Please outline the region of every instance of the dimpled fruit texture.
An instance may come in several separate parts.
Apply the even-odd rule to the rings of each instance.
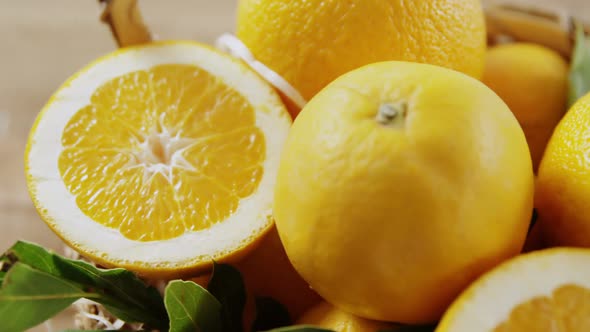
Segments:
[[[484,20],[480,2],[476,0],[442,0],[420,1],[386,0],[351,0],[345,1],[327,0],[240,0],[238,10],[237,35],[248,47],[257,59],[281,75],[308,100],[335,78],[351,70],[370,63],[388,60],[406,60],[433,64],[454,69],[479,79],[483,71],[486,44]]]

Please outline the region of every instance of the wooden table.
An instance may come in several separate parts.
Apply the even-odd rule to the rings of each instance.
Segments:
[[[60,250],[61,243],[38,217],[30,201],[25,185],[23,170],[23,152],[28,131],[36,115],[53,92],[64,80],[82,66],[97,57],[114,49],[115,45],[106,26],[98,23],[99,7],[95,0],[54,0],[48,1],[30,0],[6,1],[0,2],[0,95],[0,154],[2,158],[0,165],[0,250],[5,251],[17,238],[35,242]],[[172,0],[168,1],[154,0],[141,0],[144,15],[151,28],[162,39],[172,38],[197,40],[210,43],[223,32],[233,31],[234,8],[236,0]],[[551,6],[566,5],[580,15],[590,18],[590,0],[524,0],[530,4],[540,3]],[[44,327],[37,331],[46,331]]]

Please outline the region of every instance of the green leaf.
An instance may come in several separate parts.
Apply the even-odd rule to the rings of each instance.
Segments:
[[[96,295],[93,300],[104,305],[107,310],[117,317],[127,322],[140,322],[152,327],[162,330],[167,330],[169,323],[162,297],[156,289],[148,286],[134,274],[124,269],[99,269],[88,263],[81,261],[66,259],[35,244],[19,241],[9,250],[6,256],[15,257],[18,261],[34,268],[51,274],[59,278],[78,284]]]
[[[67,329],[69,330],[64,330],[61,332],[127,332],[125,331],[132,332],[145,332],[145,330],[83,330],[71,329]]]
[[[590,40],[585,35],[584,30],[581,24],[576,24],[575,43],[570,66],[569,81],[570,84],[569,89],[569,98],[568,102],[569,106],[573,105],[576,101],[590,91]]]
[[[2,286],[6,272],[2,271],[0,271],[0,287],[2,287]]]
[[[308,325],[297,325],[295,326],[291,326],[274,329],[266,331],[267,332],[334,332],[336,331],[321,328]]]
[[[260,331],[269,330],[275,328],[288,326],[292,324],[288,311],[280,302],[268,297],[256,297],[256,317],[252,325],[251,331]]]
[[[6,270],[9,269],[4,267],[8,267],[9,264],[13,262],[13,261],[6,253],[1,255],[0,256],[0,270],[4,271],[8,271]]]
[[[81,297],[87,297],[92,298],[92,294],[85,293],[78,285],[59,278],[43,271],[36,270],[31,267],[21,263],[15,263],[5,276],[5,280],[0,293],[0,318],[3,332],[22,331],[35,326],[52,317],[66,308]]]
[[[226,264],[219,264],[214,262],[213,274],[207,286],[208,290],[221,304],[221,317],[223,324],[223,332],[243,332],[242,323],[243,312],[246,301],[246,293],[241,274],[238,270],[231,266]]]
[[[54,275],[58,275],[59,271],[53,262],[53,258],[55,254],[42,247],[35,244],[22,241],[18,241],[5,253],[4,257],[6,257],[12,262],[21,262],[34,268]]]
[[[110,313],[127,322],[141,322],[151,327],[155,327],[161,330],[167,329],[169,324],[168,318],[162,297],[156,289],[148,286],[134,274],[124,269],[114,269],[106,270],[97,268],[85,262],[68,260],[57,256],[55,262],[65,276],[92,288],[94,292],[101,294],[95,301],[103,304]]]
[[[219,301],[205,289],[197,284],[191,281],[173,280],[166,286],[164,300],[167,311],[170,318],[170,327],[169,332],[222,332],[221,313],[221,305]]]

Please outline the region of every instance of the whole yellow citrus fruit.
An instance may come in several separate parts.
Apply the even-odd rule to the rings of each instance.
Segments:
[[[528,142],[535,171],[538,167],[547,143],[554,129],[566,110],[568,67],[567,63],[557,52],[539,45],[523,43],[515,43],[492,47],[487,53],[485,70],[482,80],[503,99],[515,115],[522,127]]]
[[[394,324],[365,319],[341,310],[335,307],[329,303],[324,301],[313,307],[304,314],[297,322],[298,325],[310,325],[327,329],[337,332],[374,332],[391,329]]]
[[[427,323],[437,320],[456,295],[477,276],[503,260],[517,254],[523,246],[532,210],[534,176],[524,134],[514,116],[500,98],[482,83],[461,73],[432,65],[404,62],[383,62],[366,66],[346,74],[334,81],[311,100],[294,122],[281,157],[273,209],[277,227],[288,256],[296,269],[323,298],[342,309],[366,318],[404,323]]]
[[[590,136],[590,93],[582,98],[572,106],[557,126],[550,140],[540,165],[537,184],[535,203],[539,216],[539,224],[544,239],[548,245],[559,246],[579,246],[590,247],[590,146],[587,141]]]
[[[486,43],[484,20],[480,0],[437,0],[431,1],[367,0],[239,0],[237,17],[237,35],[251,51],[256,58],[283,77],[308,100],[331,81],[348,71],[370,63],[388,60],[403,60],[430,63],[455,69],[479,78],[483,71]]]
[[[522,255],[507,261],[485,274],[465,290],[456,300],[445,314],[435,332],[549,332],[554,331],[583,332],[590,331],[590,257],[590,250],[577,248],[552,248]]]

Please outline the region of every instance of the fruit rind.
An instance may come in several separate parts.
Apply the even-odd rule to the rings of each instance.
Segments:
[[[555,289],[561,286],[573,284],[590,289],[590,249],[560,247],[537,251],[521,255],[502,263],[470,285],[454,302],[445,314],[435,332],[462,332],[491,331],[507,319],[514,307],[533,298],[540,296],[550,296]]]
[[[243,256],[271,226],[272,189],[278,166],[278,158],[290,126],[291,120],[279,97],[272,88],[244,64],[208,46],[188,41],[167,41],[120,49],[93,62],[68,79],[50,99],[38,116],[32,128],[25,152],[25,168],[28,190],[41,217],[55,233],[69,245],[87,257],[104,266],[124,267],[144,275],[164,277],[191,273],[209,268],[213,259],[221,262]],[[125,239],[117,231],[94,222],[76,208],[75,199],[64,186],[58,168],[57,159],[62,150],[61,136],[68,119],[87,103],[96,88],[109,79],[131,71],[145,69],[162,63],[178,63],[195,65],[220,78],[223,82],[243,95],[252,105],[256,111],[256,124],[266,135],[266,158],[264,164],[264,174],[255,193],[241,201],[237,211],[229,218],[205,231],[184,234],[173,241],[161,241],[143,242]]]

